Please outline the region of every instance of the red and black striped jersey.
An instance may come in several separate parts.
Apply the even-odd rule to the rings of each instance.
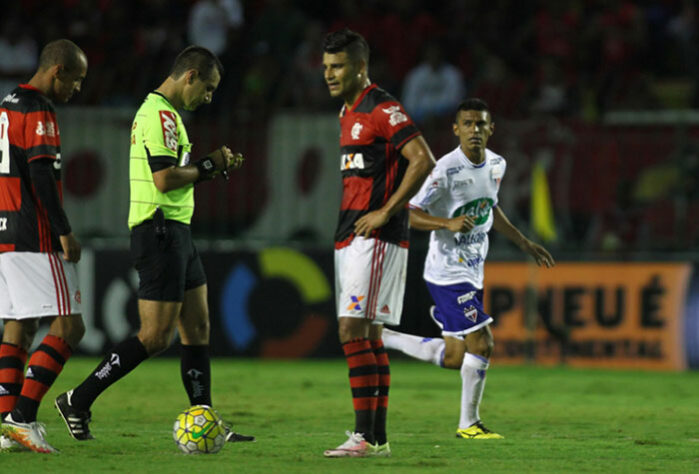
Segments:
[[[381,208],[398,188],[409,162],[399,154],[403,146],[412,139],[421,134],[399,102],[384,90],[373,84],[365,89],[351,108],[343,107],[340,116],[341,133],[340,137],[341,169],[343,184],[343,193],[335,239],[335,247],[340,248],[350,244],[354,236],[354,224],[364,214]],[[409,215],[407,206],[391,217],[387,224],[373,232],[372,236],[380,240],[407,247],[409,235]]]
[[[5,96],[0,103],[0,251],[49,252],[62,250],[59,239],[51,230],[46,209],[39,198],[30,176],[30,162],[40,159],[49,159],[54,161],[53,171],[60,198],[62,199],[60,176],[60,136],[53,103],[37,89],[24,83]]]

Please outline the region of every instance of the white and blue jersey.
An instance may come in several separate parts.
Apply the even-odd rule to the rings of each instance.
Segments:
[[[455,233],[445,229],[431,231],[429,249],[425,263],[423,276],[426,281],[438,285],[451,285],[459,283],[469,283],[476,289],[483,289],[483,269],[489,246],[488,233],[493,223],[493,209],[498,203],[498,191],[506,169],[506,162],[504,158],[487,149],[484,162],[477,165],[469,160],[459,146],[436,162],[436,166],[419,191],[410,201],[410,207],[422,210],[433,216],[449,218],[465,215],[474,216],[476,224],[472,230],[466,233]]]

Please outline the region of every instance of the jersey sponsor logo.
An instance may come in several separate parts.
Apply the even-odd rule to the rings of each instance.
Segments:
[[[383,109],[382,108],[383,112],[389,115],[389,123],[391,126],[395,126],[401,123],[409,121],[407,115],[402,112],[399,106],[392,106],[387,108]]]
[[[19,103],[20,100],[19,99],[14,93],[12,93],[5,96],[2,101],[3,103],[6,102],[10,103],[15,104]]]
[[[361,131],[363,127],[361,123],[357,122],[353,125],[353,126],[351,130],[351,138],[355,140],[358,140],[360,136]]]
[[[458,166],[456,167],[448,168],[446,171],[446,175],[449,176],[450,176],[459,172],[465,167],[463,166]]]
[[[389,306],[386,304],[384,304],[382,308],[381,308],[379,312],[385,314],[390,314],[391,312]]]
[[[498,164],[494,166],[491,169],[491,177],[499,186],[504,174],[504,168],[503,166]],[[498,162],[499,163],[500,159]]]
[[[347,308],[345,309],[355,311],[361,311],[362,309],[361,304],[360,306],[361,301],[366,297],[364,296],[357,296],[353,295],[350,297],[351,301]]]
[[[34,133],[38,136],[54,137],[58,135],[58,128],[55,123],[50,121],[45,123],[42,121],[37,121],[37,125]]]
[[[174,112],[162,110],[159,112],[163,134],[164,142],[165,146],[176,153],[178,149],[178,138],[176,118]]]
[[[459,263],[466,263],[466,266],[470,267],[474,267],[484,262],[484,258],[481,256],[476,256],[478,257],[474,257],[466,259],[460,257],[459,259]]]
[[[465,318],[475,323],[477,320],[478,312],[476,308],[472,306],[468,306],[468,307],[464,309],[464,314]]]
[[[457,304],[462,304],[470,300],[475,296],[476,292],[477,291],[470,291],[465,294],[458,297],[457,300]]]
[[[341,156],[342,170],[357,169],[364,169],[364,162],[362,153],[351,153],[347,154],[342,154]]]
[[[456,217],[466,215],[474,217],[476,225],[482,225],[487,221],[494,203],[493,199],[487,198],[479,198],[468,203],[455,210],[452,217]]]
[[[6,231],[7,229],[7,217],[0,217],[0,231]]]
[[[463,246],[473,244],[479,244],[486,240],[487,234],[484,232],[478,232],[476,233],[460,234],[456,234],[454,238],[455,245]]]

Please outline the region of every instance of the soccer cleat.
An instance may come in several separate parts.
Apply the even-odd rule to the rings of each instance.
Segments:
[[[346,442],[334,449],[326,450],[323,455],[330,458],[351,457],[365,457],[372,456],[372,453],[375,449],[370,443],[366,441],[361,433],[355,433],[347,431],[348,440]]]
[[[505,439],[502,435],[493,432],[484,426],[480,420],[467,428],[463,429],[457,429],[456,436],[457,438],[470,439]]]
[[[42,453],[56,453],[59,451],[52,447],[45,439],[46,432],[44,426],[36,421],[27,423],[16,421],[10,412],[5,418],[0,426],[0,430],[3,436],[12,440],[24,447],[32,451]]]
[[[229,426],[225,425],[225,438],[227,442],[251,442],[255,441],[255,436],[248,435],[244,435],[233,431]]]
[[[225,431],[225,442],[255,442],[255,436],[249,435],[244,435],[233,431],[231,427],[226,423],[222,421]],[[221,418],[219,413],[215,409],[211,409]]]
[[[55,406],[65,423],[71,436],[75,439],[81,441],[94,439],[89,429],[89,424],[91,420],[91,412],[80,410],[72,406],[71,401],[73,389],[58,396],[55,400]]]
[[[390,446],[388,442],[383,444],[379,444],[371,445],[372,448],[369,455],[375,457],[391,457],[391,451]]]
[[[22,445],[16,442],[11,438],[7,437],[3,435],[0,435],[0,452],[11,452],[28,451],[28,449]]]

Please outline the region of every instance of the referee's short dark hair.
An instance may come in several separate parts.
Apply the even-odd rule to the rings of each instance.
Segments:
[[[457,119],[460,111],[466,111],[470,110],[481,111],[485,111],[492,117],[488,104],[484,100],[477,98],[470,98],[461,102],[458,106],[456,110],[455,116],[455,120]]]
[[[170,76],[175,79],[179,78],[182,74],[191,69],[197,70],[201,77],[205,80],[210,78],[215,67],[222,77],[224,70],[222,63],[215,54],[206,48],[192,45],[186,48],[178,54],[171,69]]]
[[[85,56],[85,52],[73,42],[67,39],[58,39],[47,44],[42,50],[39,57],[39,70],[45,70],[57,64],[63,65],[67,72],[72,72],[78,69],[81,64],[80,58]]]
[[[363,59],[368,65],[369,61],[370,51],[368,44],[362,35],[347,28],[328,33],[323,41],[323,50],[325,53],[334,54],[344,51],[351,61],[356,62]]]

